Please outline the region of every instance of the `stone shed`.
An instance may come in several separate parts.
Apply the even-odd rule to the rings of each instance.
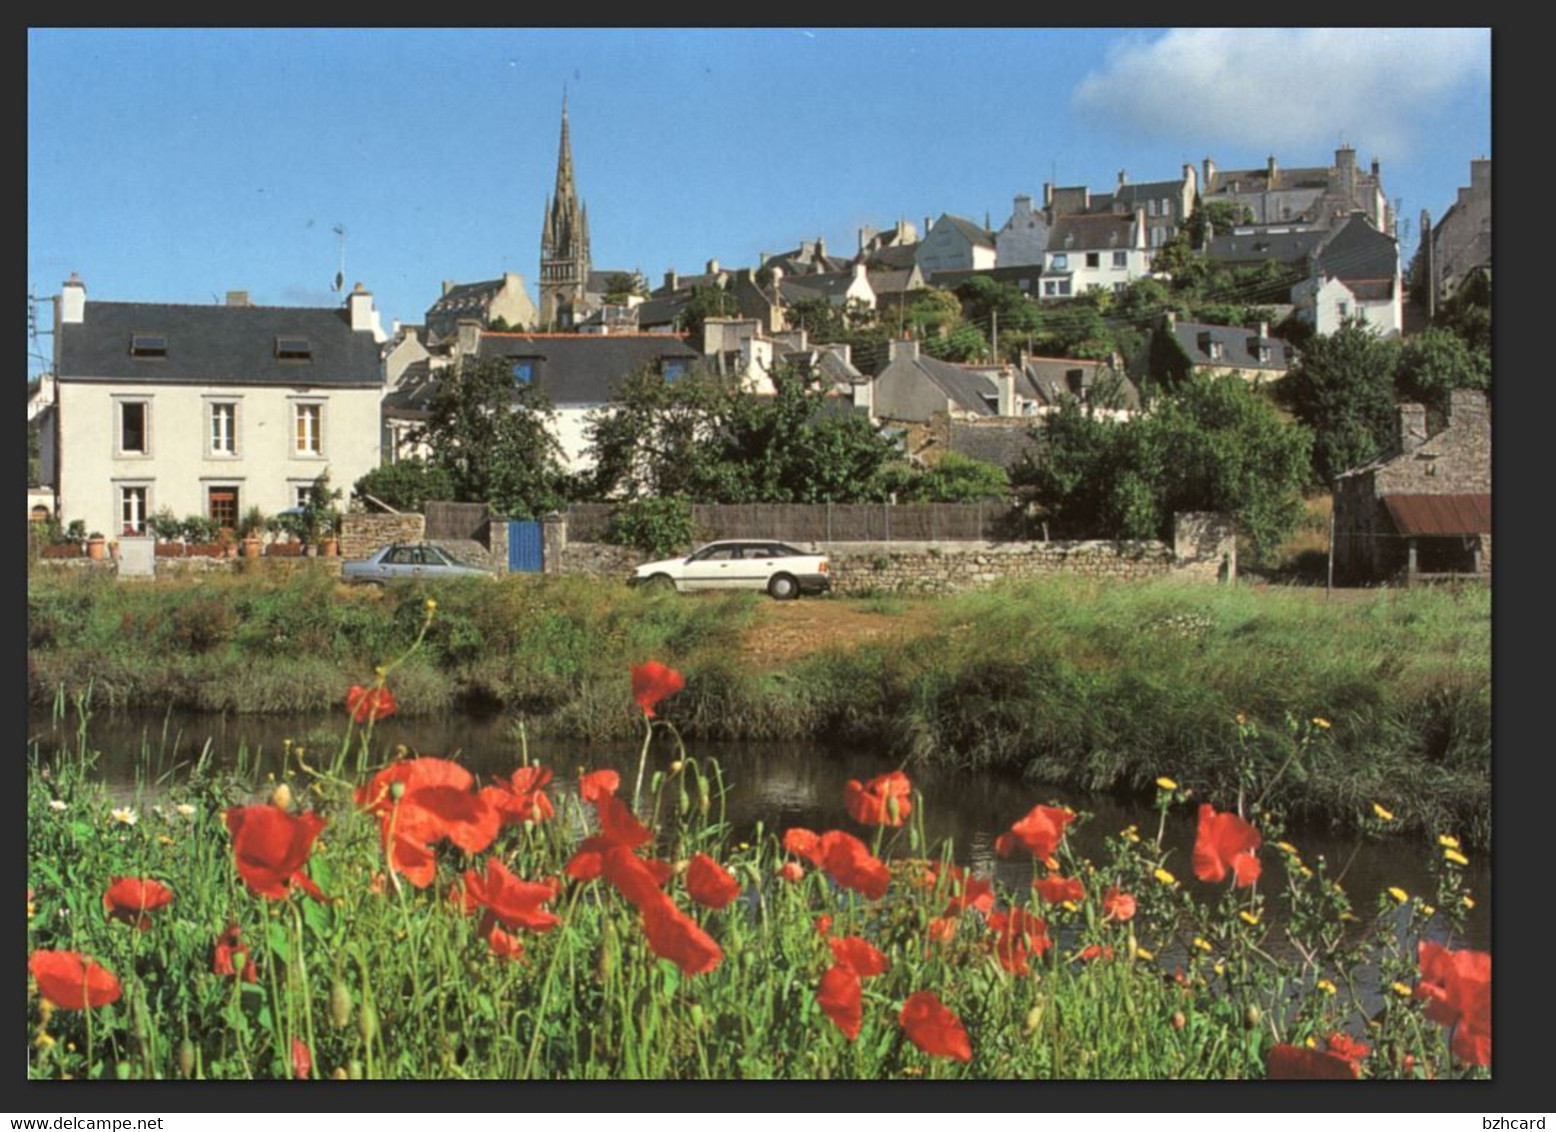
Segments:
[[[1388,451],[1371,462],[1338,476],[1334,492],[1334,566],[1337,580],[1354,585],[1398,579],[1408,583],[1442,577],[1489,577],[1491,566],[1491,413],[1488,399],[1480,391],[1454,390],[1446,427],[1428,435],[1426,409],[1418,404],[1400,404],[1396,439]]]

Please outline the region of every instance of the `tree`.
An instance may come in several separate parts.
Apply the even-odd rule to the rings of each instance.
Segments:
[[[1492,350],[1491,330],[1492,283],[1489,269],[1482,269],[1471,273],[1448,300],[1440,305],[1434,324],[1454,332],[1468,345],[1481,351],[1489,358]]]
[[[480,362],[467,358],[453,373],[445,377],[428,405],[428,420],[412,435],[412,441],[424,441],[433,452],[429,463],[449,474],[457,501],[487,503],[504,515],[536,517],[563,504],[561,448],[550,428],[554,415],[550,400],[529,382],[515,379],[511,364],[498,358]]]
[[[786,306],[784,310],[785,324],[790,328],[807,330],[810,341],[829,343],[837,341],[849,331],[848,322],[841,310],[832,306],[824,297],[802,299]]]
[[[29,420],[27,424],[27,474],[29,487],[37,486],[40,478],[40,461],[41,443],[38,428],[35,421]]]
[[[1009,499],[1011,488],[1010,476],[1004,468],[968,457],[949,450],[930,468],[916,469],[904,464],[891,464],[885,470],[884,483],[888,491],[900,502],[942,502],[959,503]]]
[[[1032,488],[1052,527],[1062,534],[1087,537],[1170,538],[1174,514],[1185,511],[1218,511],[1232,514],[1240,532],[1249,538],[1255,561],[1268,557],[1304,516],[1302,490],[1309,472],[1311,433],[1284,420],[1270,401],[1236,375],[1190,377],[1178,394],[1159,399],[1151,412],[1120,421],[1103,418],[1071,398],[1038,425],[1035,434],[1045,448],[1044,460],[1024,466],[1016,478]]]
[[[702,463],[712,457],[702,443],[722,425],[728,381],[712,375],[691,374],[669,382],[651,365],[629,376],[619,387],[610,405],[586,417],[585,434],[594,463],[585,494],[596,499],[653,497],[688,495],[708,482],[712,474]]]
[[[912,292],[903,312],[904,328],[911,331],[914,337],[921,338],[948,333],[963,322],[962,305],[954,293],[943,288],[926,287]]]
[[[353,488],[354,497],[364,501],[370,496],[398,511],[423,512],[427,500],[452,500],[455,494],[454,478],[442,467],[426,463],[418,458],[380,466],[358,479]]]
[[[613,305],[625,305],[631,297],[643,294],[644,288],[642,277],[631,274],[618,272],[610,275],[605,282],[604,302]]]
[[[1187,221],[1186,228],[1193,248],[1204,249],[1209,231],[1224,234],[1237,225],[1253,222],[1253,214],[1249,208],[1234,201],[1220,201],[1202,202],[1197,199],[1194,210]]]
[[[1399,351],[1394,378],[1395,393],[1400,401],[1423,403],[1439,418],[1446,417],[1451,391],[1455,389],[1475,389],[1489,393],[1491,382],[1491,364],[1489,354],[1469,346],[1457,335],[1446,329],[1435,327],[1405,341]]]
[[[741,312],[738,298],[716,285],[700,285],[693,288],[692,298],[677,313],[677,326],[681,332],[689,335],[695,341],[701,341],[703,336],[703,326],[707,317],[722,317],[739,316]]]
[[[1390,445],[1396,425],[1394,382],[1398,346],[1396,341],[1383,339],[1364,325],[1350,323],[1332,335],[1314,337],[1299,354],[1297,360],[1279,384],[1280,395],[1299,420],[1314,431],[1313,474],[1317,484],[1329,485],[1340,473],[1374,458]]]

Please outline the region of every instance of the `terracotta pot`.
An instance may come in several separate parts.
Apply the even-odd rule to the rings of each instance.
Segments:
[[[87,544],[88,548],[88,557],[94,560],[103,560],[106,556],[106,540],[102,537],[89,539]]]
[[[257,537],[246,537],[242,543],[242,553],[244,558],[258,558],[261,554],[262,545],[261,540]]]
[[[120,555],[119,543],[116,541],[108,543],[108,548],[109,556],[116,561]]]
[[[321,548],[321,553],[325,556],[333,557],[339,555],[339,543],[337,538],[327,538],[322,541]]]

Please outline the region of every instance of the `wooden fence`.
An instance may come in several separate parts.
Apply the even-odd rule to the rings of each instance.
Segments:
[[[425,520],[425,537],[429,540],[480,540],[489,520],[489,511],[486,504],[427,501],[424,506]]]
[[[825,504],[766,504],[694,505],[691,510],[699,539],[752,538],[775,538],[798,542],[936,541],[994,541],[1027,537],[1022,513],[1001,503]],[[567,511],[567,538],[569,542],[607,542],[615,506],[610,504],[572,504]]]

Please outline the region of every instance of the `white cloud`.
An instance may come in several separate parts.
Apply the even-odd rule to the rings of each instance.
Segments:
[[[1335,145],[1342,132],[1349,143],[1386,159],[1402,157],[1420,135],[1428,107],[1470,78],[1490,83],[1490,36],[1486,29],[1175,29],[1152,41],[1131,38],[1111,47],[1104,65],[1081,80],[1071,97],[1078,113],[1128,132],[1173,135],[1187,144],[1248,145],[1288,151]]]

